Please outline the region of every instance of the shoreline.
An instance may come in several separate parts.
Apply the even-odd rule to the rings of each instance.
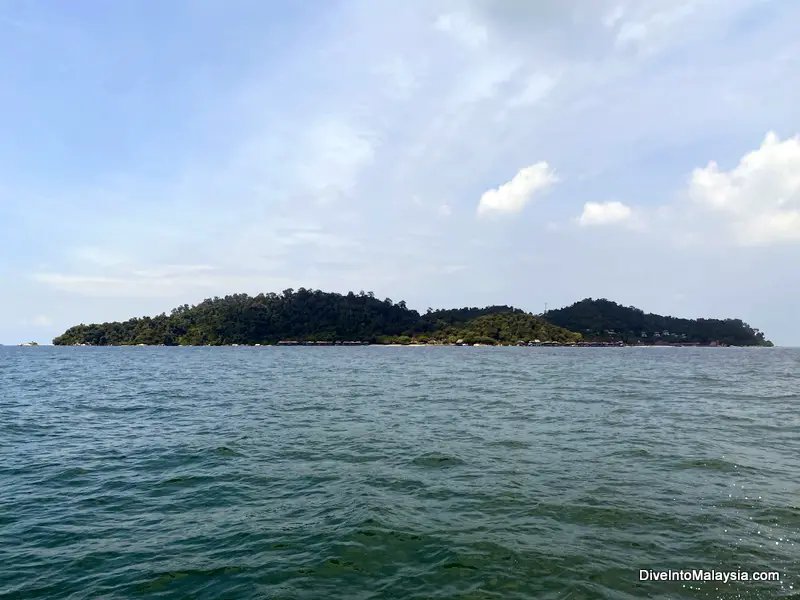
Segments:
[[[294,344],[230,344],[172,345],[158,344],[154,345],[144,344],[110,344],[98,345],[86,344],[26,346],[30,347],[84,347],[93,348],[114,347],[177,348],[181,347],[230,348],[302,347],[306,348],[335,347],[374,347],[397,348],[426,348],[459,347],[510,348],[581,348],[627,349],[634,348],[640,349],[663,348],[675,349],[692,348],[767,348],[779,346],[760,346],[756,345],[746,346],[715,344],[633,344],[628,345],[613,343],[580,343],[560,344],[556,343],[522,344],[467,344],[463,343],[421,344],[417,343],[405,344],[354,343],[346,344],[322,343],[296,343]],[[26,347],[21,344],[16,347]]]

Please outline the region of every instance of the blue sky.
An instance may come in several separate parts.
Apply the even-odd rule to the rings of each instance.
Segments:
[[[263,1],[259,0],[0,1],[0,343],[47,342],[73,324],[155,314],[215,295],[305,287],[334,291],[372,291],[418,308],[510,303],[535,312],[590,297],[604,297],[665,315],[742,318],[782,345],[800,345],[800,92],[800,4],[789,0],[408,0]]]

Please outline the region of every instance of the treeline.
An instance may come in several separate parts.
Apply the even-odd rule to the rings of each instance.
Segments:
[[[760,330],[751,327],[739,319],[685,319],[648,313],[631,306],[627,307],[606,299],[587,298],[567,307],[549,311],[542,316],[555,325],[580,333],[589,341],[623,341],[627,343],[685,343],[708,344],[714,342],[734,346],[772,346]]]
[[[631,343],[678,342],[707,344],[714,341],[730,345],[771,345],[760,331],[751,328],[740,320],[680,319],[649,314],[605,300],[587,299],[562,309],[549,311],[542,318],[506,305],[440,310],[428,309],[424,315],[408,308],[404,301],[380,300],[371,292],[339,294],[301,288],[254,296],[240,294],[206,300],[194,306],[184,305],[173,309],[171,313],[119,322],[74,326],[52,341],[56,345],[188,345],[273,344],[283,340],[332,342],[339,341],[364,341],[372,343],[401,343],[422,342],[503,344],[538,340],[542,342],[623,341]]]
[[[569,341],[581,338],[512,307],[502,306],[435,311],[430,308],[424,316],[407,307],[405,301],[380,300],[371,292],[340,294],[300,288],[296,291],[289,288],[280,294],[260,294],[253,297],[241,294],[206,300],[195,306],[184,305],[156,317],[135,318],[128,321],[74,326],[52,341],[56,345],[192,345],[273,344],[281,340],[316,341],[367,341],[373,343],[402,343],[436,341],[451,344],[463,339],[467,343],[502,343],[524,338],[559,341]]]
[[[173,309],[170,315],[163,314],[155,317],[134,318],[129,321],[77,326],[70,329],[53,341],[56,345],[83,343],[94,345],[143,344],[152,345],[212,345],[272,343],[285,339],[300,339],[316,341],[355,340],[371,340],[380,335],[395,335],[412,334],[420,319],[419,313],[406,307],[404,302],[394,303],[391,299],[379,300],[371,293],[341,295],[302,289],[288,289],[280,294],[271,293],[254,296],[239,294],[208,299],[194,306],[184,305]]]
[[[438,311],[430,312],[423,317],[424,327],[430,331],[421,331],[410,338],[404,337],[392,341],[402,343],[414,341],[422,343],[438,342],[445,343],[484,344],[490,345],[501,344],[514,344],[520,341],[550,341],[562,343],[581,342],[583,336],[552,324],[540,318],[511,307],[496,306],[483,309],[458,309],[451,311]],[[471,314],[480,314],[476,317],[468,318]],[[445,317],[438,319],[437,314]]]

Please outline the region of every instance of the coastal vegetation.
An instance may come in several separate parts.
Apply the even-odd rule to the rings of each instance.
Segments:
[[[585,339],[593,341],[621,341],[627,344],[652,343],[716,344],[735,346],[772,346],[761,331],[751,327],[739,319],[686,319],[647,313],[635,307],[622,305],[608,300],[587,298],[564,308],[548,311],[542,316],[550,323],[582,334]]]
[[[74,326],[53,340],[54,345],[267,345],[286,340],[323,343],[354,341],[383,344],[514,344],[520,341],[567,344],[588,341],[653,343],[658,339],[671,339],[674,331],[677,340],[701,343],[718,342],[733,345],[768,345],[762,334],[738,320],[689,320],[651,315],[604,300],[585,300],[568,307],[537,316],[511,306],[434,310],[429,308],[424,315],[407,307],[404,301],[380,300],[371,292],[339,294],[301,288],[253,296],[238,294],[206,300],[194,306],[184,305],[154,317],[133,318],[127,321]],[[663,333],[668,327],[671,335],[659,338]]]
[[[541,318],[510,307],[498,306],[485,309],[464,309],[453,311],[433,311],[423,317],[417,330],[410,335],[380,337],[378,341],[382,343],[433,343],[448,344],[459,343],[467,345],[479,344],[490,345],[504,344],[508,345],[523,341],[531,341],[538,340],[543,342],[574,343],[582,341],[581,335],[551,324]],[[473,314],[479,315],[472,318],[465,316]]]

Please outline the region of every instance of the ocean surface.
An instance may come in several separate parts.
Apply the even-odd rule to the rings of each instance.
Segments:
[[[715,599],[800,598],[800,349],[385,348],[377,347],[273,348],[5,348],[0,348],[0,599],[164,598],[293,599]],[[639,581],[639,570],[780,571],[779,582]]]

